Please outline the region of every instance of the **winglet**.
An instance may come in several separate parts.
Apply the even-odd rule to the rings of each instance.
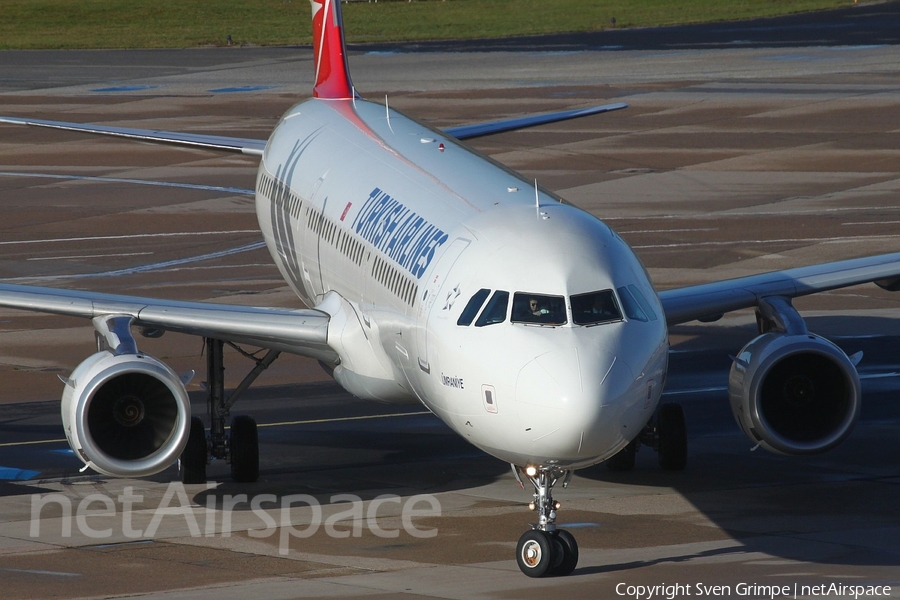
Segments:
[[[343,36],[340,0],[310,0],[312,9],[314,62],[315,66],[315,78],[314,97],[326,99],[348,99],[353,97],[354,92],[349,73]]]

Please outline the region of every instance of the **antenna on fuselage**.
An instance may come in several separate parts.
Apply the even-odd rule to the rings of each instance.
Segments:
[[[537,179],[534,180],[535,197],[535,201],[536,215],[538,219],[548,219],[548,214],[540,212],[539,192]]]
[[[388,126],[392,133],[394,133],[391,124],[390,120],[390,116],[388,102],[388,97],[389,96],[385,95],[385,101],[386,117]]]

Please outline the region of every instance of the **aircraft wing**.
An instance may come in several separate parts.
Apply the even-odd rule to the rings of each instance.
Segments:
[[[25,125],[124,138],[142,141],[241,153],[249,155],[262,156],[266,144],[265,140],[132,128],[77,123],[37,119],[0,116],[0,123],[19,125]],[[602,113],[626,108],[628,105],[623,102],[586,108],[533,115],[503,120],[448,128],[442,131],[460,140],[469,139]]]
[[[267,144],[265,140],[196,134],[143,129],[96,125],[44,120],[0,116],[0,123],[34,126],[132,139],[149,142],[160,143],[224,151],[237,152],[249,155],[261,156]]]
[[[757,306],[761,299],[768,297],[781,297],[792,298],[854,285],[873,282],[886,289],[893,291],[900,287],[900,252],[803,267],[663,291],[659,293],[669,326],[694,320],[714,320],[726,312]]]
[[[133,318],[132,324],[140,328],[180,332],[285,351],[330,362],[337,361],[337,354],[327,345],[328,315],[316,309],[297,310],[253,307],[200,302],[184,302],[31,286],[0,284],[0,306],[10,308],[91,319],[111,315],[121,315]]]
[[[534,115],[484,123],[460,126],[443,129],[444,132],[460,140],[464,140],[551,123],[628,108],[624,102],[586,108]]]

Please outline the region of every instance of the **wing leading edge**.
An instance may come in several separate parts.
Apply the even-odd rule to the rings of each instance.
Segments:
[[[249,155],[262,156],[266,144],[264,140],[174,132],[155,130],[84,124],[57,121],[0,116],[0,123],[35,126],[55,129],[125,138],[142,141],[241,153]]]
[[[262,156],[266,146],[266,140],[143,129],[15,117],[0,116],[0,123],[15,125],[24,125],[123,138],[140,141],[239,153],[256,156]],[[616,103],[579,109],[532,115],[503,120],[447,128],[442,131],[460,140],[465,140],[603,113],[628,108],[626,103]]]
[[[895,290],[900,282],[900,252],[863,258],[827,263],[663,291],[659,294],[666,316],[667,322],[670,326],[694,320],[713,320],[724,313],[758,305],[766,297],[779,297],[793,298],[865,283],[873,282],[886,289]]]
[[[183,302],[40,287],[0,284],[0,306],[30,311],[93,319],[97,317],[117,315],[132,317],[134,327],[179,332],[285,351],[333,363],[337,361],[337,355],[327,344],[329,316],[323,312],[311,309],[297,310],[251,307],[199,302]]]
[[[504,120],[447,128],[442,131],[460,140],[464,140],[546,124],[568,120],[623,109],[629,106],[625,103],[616,103],[579,109],[531,115]]]

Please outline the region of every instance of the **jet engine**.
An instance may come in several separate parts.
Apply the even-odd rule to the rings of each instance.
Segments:
[[[731,368],[728,387],[732,411],[741,429],[752,441],[773,452],[793,455],[812,454],[826,451],[840,444],[850,433],[859,415],[861,391],[855,364],[845,353],[830,341],[814,334],[790,335],[778,331],[759,335],[742,349]]]
[[[169,367],[152,357],[140,353],[116,355],[108,351],[101,351],[83,361],[65,382],[61,408],[64,428],[69,444],[83,462],[100,473],[111,476],[139,477],[158,473],[178,460],[187,442],[191,416],[189,400],[183,383]]]

